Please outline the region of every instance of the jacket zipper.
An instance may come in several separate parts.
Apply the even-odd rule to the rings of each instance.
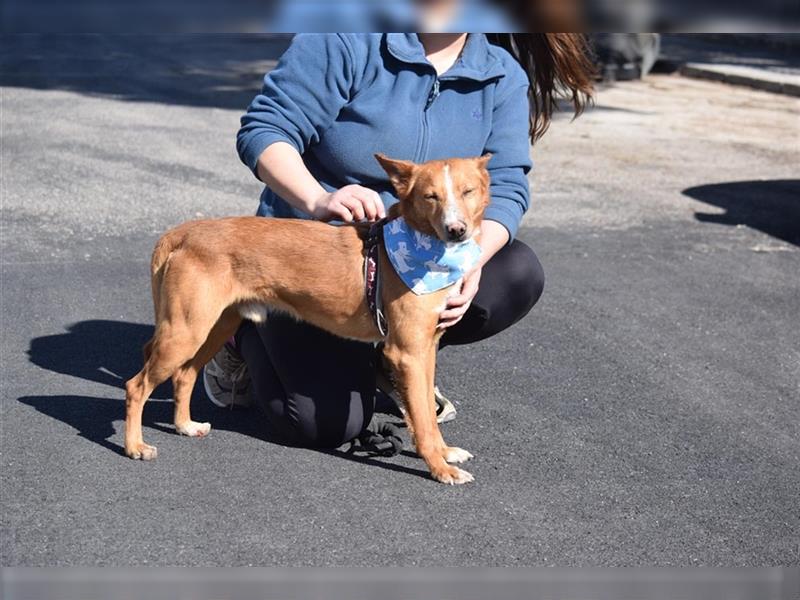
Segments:
[[[425,108],[426,112],[439,95],[440,91],[440,79],[436,76],[433,84],[428,95]]]
[[[420,141],[415,158],[415,162],[422,162],[427,158],[428,148],[429,129],[428,110],[440,94],[440,78],[435,74],[434,80],[428,95],[426,101],[422,114],[422,128]]]

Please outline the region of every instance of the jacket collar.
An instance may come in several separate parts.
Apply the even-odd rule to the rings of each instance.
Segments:
[[[454,79],[463,78],[481,82],[504,76],[505,72],[499,58],[491,50],[491,46],[483,33],[469,33],[461,56],[447,72],[442,75],[440,79]],[[433,68],[425,56],[424,48],[416,33],[385,33],[387,49],[398,60],[411,64],[421,64]]]

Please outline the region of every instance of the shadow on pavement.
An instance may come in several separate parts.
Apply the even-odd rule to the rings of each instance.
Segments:
[[[154,329],[153,325],[107,320],[88,320],[69,325],[64,333],[34,338],[27,353],[31,363],[48,370],[112,386],[119,389],[124,397],[124,383],[143,367],[142,347],[152,337]],[[166,383],[157,388],[151,397],[157,399],[168,399],[172,397],[171,384]]]
[[[77,430],[78,435],[97,444],[118,455],[125,456],[123,447],[109,440],[117,433],[114,423],[125,421],[125,404],[123,398],[103,398],[83,396],[66,395],[62,396],[25,396],[18,399],[22,403]],[[211,422],[213,430],[229,431],[246,435],[268,443],[291,447],[298,447],[370,466],[424,478],[431,477],[426,470],[412,468],[390,462],[391,458],[379,459],[368,453],[357,453],[342,449],[312,448],[302,447],[271,431],[266,427],[263,418],[253,418],[255,409],[240,409],[232,410],[215,407],[208,402],[202,402],[192,399],[192,418],[201,422]],[[143,426],[147,440],[147,429],[154,429],[167,433],[174,433],[172,401],[148,401],[143,414]]]
[[[260,89],[262,76],[276,61],[288,46],[291,36],[258,34],[240,35],[46,35],[42,34],[16,35],[4,35],[3,51],[0,55],[0,85],[45,90],[56,89],[124,100],[244,110]]]
[[[102,398],[66,395],[64,396],[27,396],[19,398],[19,402],[32,407],[40,412],[65,423],[77,430],[80,436],[124,457],[123,447],[108,440],[115,434],[114,421],[124,420],[125,406],[123,398]],[[172,402],[154,401],[147,404],[143,419],[143,427],[163,430],[174,430],[161,424],[171,422],[173,415]]]
[[[706,223],[715,223],[729,225],[744,225],[761,231],[771,236],[800,247],[800,180],[773,180],[769,181],[748,181],[706,185],[689,188],[683,191],[686,196],[726,210],[723,214],[695,213],[696,220]]]
[[[20,402],[50,417],[63,422],[77,430],[79,435],[115,453],[123,455],[123,448],[108,440],[117,432],[113,423],[125,421],[124,382],[141,369],[143,362],[141,349],[154,333],[153,325],[107,320],[88,320],[69,325],[64,333],[33,338],[27,353],[32,363],[47,370],[111,386],[120,391],[109,398],[70,395],[40,396],[27,396],[19,398]],[[269,428],[265,419],[254,409],[220,409],[201,397],[200,388],[197,383],[192,398],[192,419],[203,422],[211,422],[212,428],[244,434],[266,442],[293,447],[299,446],[286,436]],[[143,427],[174,433],[172,401],[171,383],[166,383],[157,388],[146,405],[143,415]],[[315,451],[368,465],[417,476],[429,477],[427,471],[408,467],[377,459],[369,454],[359,454],[341,449],[309,448]]]

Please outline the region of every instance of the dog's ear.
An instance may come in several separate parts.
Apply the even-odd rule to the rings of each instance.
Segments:
[[[411,161],[391,159],[382,154],[378,153],[375,157],[381,165],[388,175],[391,182],[397,192],[399,197],[403,198],[407,195],[413,185],[413,180],[417,165]]]
[[[481,156],[474,159],[480,168],[486,169],[487,166],[492,157],[492,153],[486,153]]]

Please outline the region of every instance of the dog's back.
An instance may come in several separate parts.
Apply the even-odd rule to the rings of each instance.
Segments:
[[[232,217],[188,222],[171,229],[160,238],[155,247],[151,262],[153,298],[157,324],[162,317],[162,307],[167,297],[181,297],[190,292],[185,286],[201,286],[203,281],[213,282],[215,290],[224,292],[224,306],[239,305],[250,315],[254,307],[266,305],[297,315],[317,325],[349,337],[374,339],[379,335],[368,317],[364,300],[362,264],[364,225],[335,227],[320,222],[294,219],[267,219],[260,217]]]

